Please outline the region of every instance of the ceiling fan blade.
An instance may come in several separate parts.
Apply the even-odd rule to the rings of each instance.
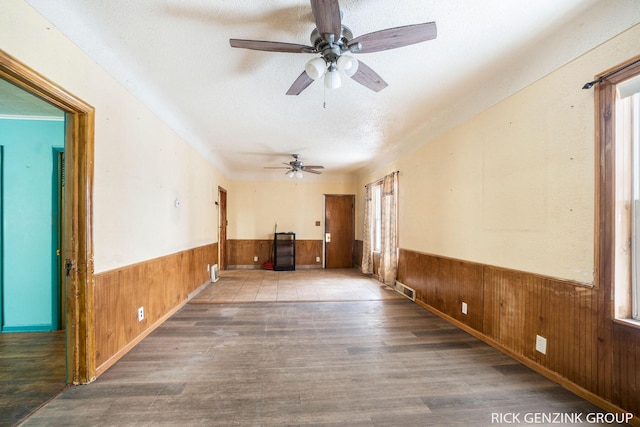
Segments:
[[[304,168],[303,171],[306,172],[316,174],[321,174],[322,172],[314,170],[311,169],[311,170]]]
[[[314,81],[304,70],[301,75],[297,78],[289,89],[286,94],[289,95],[298,95]]]
[[[435,21],[426,23],[417,24],[387,29],[362,35],[353,39],[349,43],[349,47],[359,42],[362,48],[355,53],[368,53],[375,52],[397,48],[430,40],[437,38],[437,29]]]
[[[264,169],[292,169],[289,167],[264,167]]]
[[[314,47],[298,44],[288,43],[268,41],[249,40],[239,39],[230,39],[230,44],[232,47],[239,48],[263,51],[293,53],[314,53],[315,51]]]
[[[360,60],[357,72],[351,77],[352,79],[366,87],[376,92],[378,92],[388,86],[388,85],[378,74],[365,64]]]
[[[328,34],[333,34],[336,41],[338,40],[342,31],[340,8],[338,0],[311,0],[311,5],[317,28],[321,35]]]
[[[306,169],[324,169],[324,166],[310,165],[304,165],[303,168]]]

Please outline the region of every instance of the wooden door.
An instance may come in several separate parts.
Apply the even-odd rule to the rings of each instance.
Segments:
[[[227,218],[227,194],[226,190],[219,186],[219,228],[218,251],[219,256],[218,257],[219,269],[223,271],[226,267],[226,254],[227,232],[227,227],[228,223]]]
[[[349,268],[353,267],[353,256],[355,236],[355,214],[354,210],[355,202],[355,195],[325,195],[325,268]]]

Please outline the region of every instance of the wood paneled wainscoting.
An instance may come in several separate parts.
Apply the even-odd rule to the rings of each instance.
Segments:
[[[574,282],[401,249],[399,256],[398,281],[416,290],[416,302],[586,399],[611,412],[630,412],[634,414],[633,425],[640,425],[640,330],[614,321],[604,289]],[[536,351],[536,334],[547,339],[546,355]],[[462,314],[462,302],[467,304],[468,314]]]
[[[235,239],[233,240],[227,240],[227,265],[229,269],[244,268],[260,268],[267,261],[272,260],[272,254],[273,240],[248,240]],[[322,240],[304,240],[296,239],[296,268],[322,268],[323,244]],[[255,256],[258,260],[254,261]]]
[[[362,260],[363,254],[363,241],[361,240],[355,240],[354,248],[354,252],[353,265],[356,268],[361,269]]]
[[[217,264],[218,244],[214,243],[94,275],[95,277],[95,325],[96,347],[96,374],[99,375],[111,366],[139,342],[186,303],[193,292],[210,281],[210,274],[207,270],[207,265]],[[138,307],[144,307],[144,320],[138,321]]]

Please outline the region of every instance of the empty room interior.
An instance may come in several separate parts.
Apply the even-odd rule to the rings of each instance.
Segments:
[[[487,0],[405,0],[156,1],[1,0],[0,8],[0,377],[0,425],[197,425],[437,425],[548,424],[640,425],[640,267],[640,114],[640,3],[636,0]]]

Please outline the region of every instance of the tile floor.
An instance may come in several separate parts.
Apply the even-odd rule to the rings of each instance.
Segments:
[[[371,277],[362,275],[357,269],[304,269],[293,271],[245,270],[228,270],[220,272],[220,281],[211,284],[189,302],[194,303],[230,303],[253,302],[286,302],[309,301],[355,301],[400,299],[404,298],[392,289]]]

